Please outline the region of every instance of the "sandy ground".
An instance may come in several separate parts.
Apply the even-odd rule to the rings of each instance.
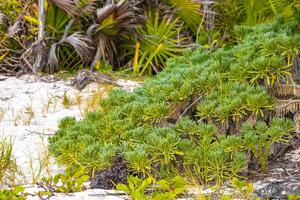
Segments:
[[[50,200],[122,200],[129,199],[121,192],[112,190],[92,189],[88,189],[83,192],[79,192],[70,194],[58,194],[58,193],[53,196],[48,199]],[[28,186],[26,190],[27,192],[32,193],[37,192],[35,191],[41,190],[33,186]],[[28,195],[27,200],[39,200],[41,199],[37,196],[29,196]]]
[[[67,116],[73,116],[79,119],[84,115],[86,109],[93,109],[92,105],[96,102],[93,98],[103,98],[107,92],[107,86],[100,85],[95,83],[89,85],[81,91],[77,90],[70,85],[71,81],[58,81],[50,83],[44,82],[36,82],[32,76],[23,76],[20,78],[0,76],[0,129],[2,135],[13,139],[14,148],[13,152],[24,176],[22,181],[26,184],[32,184],[33,178],[39,172],[41,158],[47,155],[47,137],[53,135],[57,129],[58,124],[61,119]],[[66,196],[59,198],[50,198],[54,200],[63,199],[113,199],[108,197],[106,198],[98,197],[106,193],[100,190],[95,192],[99,195],[87,195],[94,192],[88,191],[82,194],[77,194],[74,196]],[[39,176],[49,175],[49,173],[54,174],[62,172],[62,168],[58,167],[51,158],[50,169],[47,173],[44,169]],[[134,82],[122,80],[118,80],[118,84],[128,91],[132,91],[138,84]],[[70,105],[63,105],[63,99],[67,97]],[[30,162],[33,166],[30,170]],[[114,199],[120,199],[115,196]],[[80,104],[78,103],[80,98]]]

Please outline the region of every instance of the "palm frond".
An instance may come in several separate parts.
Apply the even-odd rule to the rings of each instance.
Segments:
[[[58,7],[58,6],[49,4],[48,7],[46,15],[46,26],[45,28],[47,36],[49,37],[56,42],[60,40],[60,39],[63,35],[68,24],[70,20],[70,18],[67,13]],[[68,32],[68,33],[72,32],[72,30]]]
[[[11,37],[23,30],[22,27],[22,22],[21,20],[17,20],[13,25],[8,27],[8,36]]]
[[[76,32],[69,36],[65,39],[60,42],[61,44],[66,43],[71,45],[84,62],[88,63],[89,62],[92,55],[93,49],[94,49],[92,44],[93,44],[91,40],[87,37],[77,32]]]
[[[78,14],[77,10],[78,12],[76,5],[73,0],[52,0],[53,3],[58,6],[58,7],[66,12],[71,15],[76,15]]]
[[[73,47],[77,55],[79,55],[83,63],[89,63],[90,60],[93,54],[93,50],[94,50],[91,40],[86,36],[80,34],[80,33],[76,32],[57,43],[55,43],[51,46],[49,54],[48,63],[49,68],[48,69],[49,72],[52,73],[58,70],[59,70],[59,66],[60,60],[59,62],[58,54],[60,50],[60,48],[62,48],[66,45],[71,45],[69,46]]]
[[[182,52],[183,49],[180,43],[187,39],[184,37],[177,37],[179,32],[180,32],[177,27],[178,23],[178,19],[172,20],[166,16],[161,20],[157,12],[154,17],[149,13],[149,19],[146,24],[145,28],[139,28],[137,31],[140,37],[139,40],[141,44],[140,51],[140,57],[138,63],[137,69],[135,69],[135,72],[143,74],[147,73],[151,74],[153,70],[157,72],[165,66],[165,62],[167,58],[174,57]]]
[[[83,6],[82,11],[82,12],[86,14],[90,14],[94,12],[95,10],[96,12],[98,2],[100,1],[98,0],[86,0],[86,4]]]
[[[271,11],[272,11],[275,16],[283,14],[282,15],[286,17],[291,17],[294,13],[293,6],[297,7],[297,4],[299,7],[299,2],[295,1],[279,0],[267,0]]]
[[[107,63],[112,65],[116,63],[119,65],[119,59],[121,56],[117,57],[117,43],[125,40],[130,37],[130,34],[137,25],[135,20],[132,20],[134,13],[133,9],[135,9],[134,5],[128,1],[119,1],[118,4],[109,4],[102,8],[97,10],[97,24],[93,24],[88,28],[87,35],[91,38],[98,44],[96,53],[92,67],[98,60],[103,60]]]
[[[104,7],[99,9],[97,9],[97,19],[99,24],[101,24],[103,21],[105,19],[115,11],[116,7],[116,5],[114,4],[109,4]]]
[[[49,66],[48,71],[48,72],[52,74],[53,73],[58,70],[59,65],[59,61],[56,53],[58,50],[59,44],[57,43],[53,43],[55,44],[52,44],[49,52],[49,56],[47,65]]]
[[[175,13],[178,18],[184,22],[185,22],[185,25],[193,31],[196,32],[201,22],[203,15],[203,9],[201,10],[202,7],[205,2],[201,1],[185,0],[164,0],[169,6],[173,8]]]
[[[4,28],[7,28],[9,25],[9,20],[7,16],[3,13],[0,12],[0,25],[4,26]]]

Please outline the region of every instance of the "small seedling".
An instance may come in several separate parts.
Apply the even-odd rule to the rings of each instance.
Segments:
[[[49,112],[50,107],[53,103],[53,97],[48,97],[47,102],[44,106],[43,108],[43,112],[44,114]]]
[[[3,184],[14,185],[17,180],[17,175],[21,174],[20,173],[20,171],[17,165],[16,160],[16,159],[13,154],[13,142],[11,138],[8,138],[4,136],[3,135],[0,141],[0,184]]]
[[[94,111],[98,108],[99,104],[99,100],[103,98],[108,92],[112,90],[113,87],[110,85],[105,85],[101,87],[100,86],[96,92],[92,94],[90,98],[87,99],[86,104],[84,109],[84,113],[85,113],[89,112]]]
[[[81,107],[82,101],[82,96],[78,93],[75,95],[76,99],[76,104],[80,107]]]
[[[21,116],[21,115],[18,111],[17,114],[13,107],[12,106],[11,111],[11,118],[14,125],[14,126],[18,126],[18,121],[22,119]]]
[[[82,95],[81,97],[80,93],[77,93],[75,96],[76,100],[76,104],[78,105],[81,116],[84,116],[84,110],[82,108]]]
[[[71,102],[70,98],[67,94],[67,92],[64,92],[64,94],[62,98],[62,104],[64,108],[69,108],[71,106]]]
[[[41,180],[43,175],[51,176],[51,167],[53,163],[52,163],[50,155],[47,147],[45,143],[43,138],[41,138],[41,143],[38,149],[38,152],[37,157],[35,160],[32,155],[33,154],[30,154],[26,157],[28,157],[28,169],[29,169],[28,173],[30,174],[31,182],[32,183],[34,184]]]
[[[34,118],[35,114],[33,110],[33,107],[31,106],[27,106],[25,109],[25,113],[27,116],[25,120],[25,124],[28,125],[30,125],[32,121]]]
[[[58,174],[53,177],[49,177],[49,178],[45,177],[41,179],[43,180],[37,184],[46,189],[47,192],[54,193],[52,192],[65,193],[80,192],[85,189],[83,185],[89,178],[89,177],[86,173],[84,168],[80,168],[78,169],[67,169],[65,174]]]

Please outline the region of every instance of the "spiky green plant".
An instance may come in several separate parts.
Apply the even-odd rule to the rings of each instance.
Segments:
[[[178,20],[176,19],[172,21],[172,19],[164,16],[161,20],[159,13],[153,14],[149,14],[145,27],[140,27],[137,31],[140,36],[140,45],[138,61],[134,69],[134,73],[147,74],[152,74],[152,71],[157,72],[166,66],[165,62],[167,58],[174,57],[178,55],[182,52],[182,47],[180,47],[180,43],[186,39],[182,37],[179,38],[180,31],[177,27]]]
[[[271,21],[275,18],[279,16],[283,16],[284,18],[288,20],[292,17],[296,15],[299,11],[300,2],[297,0],[223,0],[215,3],[215,8],[220,15],[217,16],[217,21],[219,21],[215,24],[227,33],[232,31],[235,25],[239,24],[242,25],[247,25],[252,26]]]
[[[230,48],[222,48],[212,52],[201,49],[185,51],[183,56],[173,58],[167,62],[168,67],[158,74],[155,78],[146,80],[143,86],[130,93],[120,89],[113,90],[106,99],[100,100],[100,107],[97,112],[89,113],[81,122],[68,118],[61,122],[59,132],[49,140],[50,150],[58,160],[60,164],[76,167],[81,166],[89,168],[99,166],[95,169],[104,169],[110,166],[113,156],[121,156],[125,158],[129,171],[144,178],[150,175],[161,178],[168,177],[180,172],[184,174],[188,172],[204,183],[212,181],[220,185],[226,180],[239,176],[245,170],[249,160],[246,155],[249,150],[255,152],[257,148],[250,148],[241,126],[246,122],[258,123],[255,127],[262,123],[265,118],[265,114],[273,110],[274,98],[267,92],[266,88],[280,83],[288,69],[279,67],[276,72],[270,72],[273,66],[287,66],[286,55],[279,56],[280,62],[271,61],[273,57],[281,54],[279,45],[272,51],[261,50],[267,39],[273,40],[277,43],[287,36],[296,37],[287,24],[278,22],[252,27],[237,27],[236,32],[238,43]],[[266,126],[268,137],[261,140],[261,144],[269,145],[280,140],[290,132],[290,122],[282,123],[280,131],[277,124],[273,122]],[[260,72],[266,75],[257,79],[254,85],[252,80],[257,74],[253,72],[252,67],[259,61],[254,58],[269,60],[270,66],[262,68]],[[268,158],[268,151],[259,156],[264,159]],[[101,166],[99,162],[107,164]]]
[[[270,127],[264,122],[259,122],[254,126],[250,124],[244,124],[241,129],[241,132],[244,136],[244,140],[246,148],[250,150],[259,161],[261,166],[262,172],[266,173],[267,169],[268,155],[271,145],[276,142],[286,142],[289,140],[284,140],[283,137],[290,137],[290,132],[293,128],[291,121],[283,119],[278,119],[274,118],[270,123]]]
[[[196,33],[198,29],[201,24],[203,14],[201,11],[202,6],[203,8],[202,2],[198,0],[199,1],[181,0],[163,0],[163,2],[165,2],[174,9],[175,15],[180,18],[180,20],[184,22],[184,26],[188,27],[190,29],[195,33]]]

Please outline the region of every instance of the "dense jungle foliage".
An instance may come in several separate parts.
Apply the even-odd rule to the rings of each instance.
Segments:
[[[270,147],[273,143],[287,140],[293,128],[293,124],[289,119],[277,117],[285,117],[283,112],[278,113],[276,107],[278,100],[271,92],[273,88],[287,84],[293,84],[291,70],[300,45],[300,37],[298,33],[298,23],[294,21],[285,24],[283,17],[274,22],[253,26],[237,26],[234,31],[235,38],[234,45],[210,51],[200,47],[196,51],[186,50],[183,56],[168,60],[166,69],[153,78],[145,81],[143,86],[130,93],[120,89],[113,90],[106,99],[101,100],[99,110],[89,113],[83,120],[77,121],[73,118],[66,118],[62,120],[56,135],[50,138],[50,150],[54,155],[59,163],[67,167],[85,167],[92,175],[97,171],[109,168],[115,157],[123,157],[131,173],[144,178],[151,176],[158,178],[172,177],[175,173],[194,178],[203,183],[215,182],[219,186],[226,180],[242,176],[246,172],[250,161],[258,160],[262,173],[266,172]]]
[[[38,5],[37,0],[0,0],[0,72],[10,73],[15,72],[35,72],[40,70],[51,73],[63,70],[74,71],[84,68],[89,68],[93,70],[102,70],[108,68],[118,69],[127,68],[137,74],[152,74],[161,71],[166,65],[166,59],[181,56],[185,48],[191,48],[204,47],[210,49],[224,46],[234,41],[234,26],[242,24],[252,26],[264,22],[272,21],[277,16],[282,14],[287,21],[299,11],[300,5],[300,0],[226,0],[214,1],[192,0],[82,0],[75,1],[71,0],[43,0],[39,2],[44,2],[44,6]],[[37,8],[45,8],[43,12]]]

